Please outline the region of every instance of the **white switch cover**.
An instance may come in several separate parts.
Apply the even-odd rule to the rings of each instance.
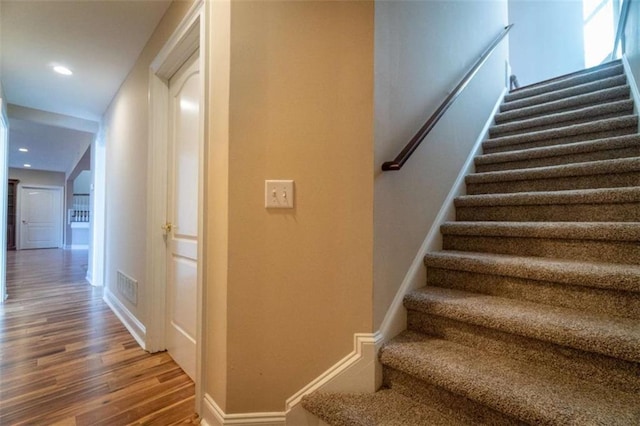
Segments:
[[[294,208],[294,180],[265,180],[265,208]]]

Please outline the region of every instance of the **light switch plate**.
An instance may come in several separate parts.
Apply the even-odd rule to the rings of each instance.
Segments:
[[[265,180],[265,208],[294,208],[294,180]]]

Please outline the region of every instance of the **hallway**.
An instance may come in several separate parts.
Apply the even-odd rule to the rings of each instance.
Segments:
[[[75,425],[182,424],[197,423],[194,414],[194,384],[172,360],[166,352],[153,354],[143,351],[121,323],[102,300],[102,289],[90,286],[85,280],[88,252],[56,249],[9,251],[7,257],[7,283],[9,298],[0,308],[0,425],[39,424]]]

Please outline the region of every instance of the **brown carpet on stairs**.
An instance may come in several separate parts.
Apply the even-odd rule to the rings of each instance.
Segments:
[[[426,254],[427,286],[406,295],[407,330],[384,346],[379,355],[384,371],[383,388],[374,394],[358,395],[315,393],[303,398],[303,406],[330,425],[456,425],[461,424],[640,425],[640,135],[622,65],[618,61],[566,77],[508,93],[480,154],[475,158],[476,172],[466,177],[467,195],[456,198],[456,221],[442,225],[443,251]]]

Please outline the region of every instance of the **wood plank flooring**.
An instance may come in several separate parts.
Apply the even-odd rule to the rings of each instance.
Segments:
[[[88,252],[56,249],[8,251],[7,270],[7,285],[9,298],[0,308],[0,425],[152,425],[197,424],[198,419],[194,412],[194,384],[166,353],[148,354],[137,343],[102,300],[102,290],[89,285],[85,280]]]

